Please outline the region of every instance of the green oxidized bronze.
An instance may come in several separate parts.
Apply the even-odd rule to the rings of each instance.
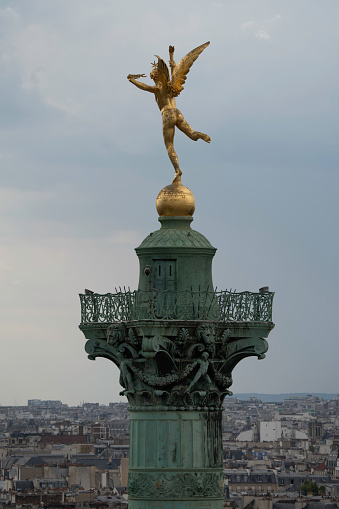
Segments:
[[[174,323],[138,321],[134,323],[128,322],[93,329],[93,325],[80,325],[87,337],[94,335],[94,339],[89,339],[85,347],[90,359],[94,359],[99,356],[111,359],[121,370],[120,383],[124,389],[121,394],[126,395],[133,407],[161,406],[163,410],[207,409],[220,410],[225,395],[230,394],[229,389],[232,383],[232,370],[239,361],[248,356],[254,356],[263,359],[268,348],[267,342],[263,337],[273,326],[268,323],[253,323],[249,332],[247,323],[200,323],[196,320],[182,322],[180,319]],[[106,329],[106,337],[100,337]]]
[[[246,292],[237,293],[228,291],[214,292],[195,292],[187,290],[179,292],[171,290],[155,290],[145,291],[139,290],[134,292],[128,291],[102,295],[96,294],[91,295],[81,294],[81,324],[100,322],[114,322],[138,320],[144,319],[159,320],[167,319],[172,320],[215,320],[223,322],[234,321],[249,321],[272,322],[272,312],[273,292],[258,293]]]
[[[205,497],[218,495],[223,497],[223,476],[219,474],[198,472],[194,473],[187,472],[183,472],[179,474],[158,473],[154,474],[134,473],[130,476],[129,485],[129,495],[133,496],[142,493],[143,496],[155,496],[158,498],[162,498],[170,496],[178,498],[195,496],[196,492]]]
[[[212,291],[212,260],[215,250],[204,236],[190,229],[191,218],[160,218],[161,229],[148,236],[136,250],[140,264],[139,288],[135,291],[122,291],[107,295],[89,294],[81,295],[82,322],[80,327],[88,340],[85,347],[89,358],[104,357],[115,363],[120,369],[121,394],[129,399],[131,424],[130,443],[129,506],[133,509],[157,506],[166,509],[184,509],[194,502],[194,507],[220,509],[223,505],[223,487],[221,419],[224,397],[230,394],[233,368],[244,358],[251,356],[263,359],[268,348],[266,338],[273,327],[272,318],[273,293],[265,288],[256,293],[250,292]]]
[[[173,144],[174,126],[178,127],[193,139],[201,138],[209,142],[209,137],[191,129],[175,106],[174,99],[180,92],[189,69],[207,44],[192,50],[177,66],[173,59],[174,48],[170,47],[171,78],[164,62],[159,58],[152,73],[155,85],[151,87],[135,80],[140,76],[129,76],[129,80],[140,88],[154,93],[162,113],[165,146],[175,170],[175,178],[172,184],[162,189],[157,198],[157,207],[161,228],[147,236],[136,250],[140,266],[138,289],[100,295],[89,291],[81,295],[81,328],[87,340],[85,348],[90,360],[103,357],[112,361],[120,369],[121,394],[127,397],[130,404],[130,446],[128,491],[130,509],[221,509],[224,505],[223,485],[222,420],[223,400],[230,392],[233,368],[243,359],[252,356],[263,359],[268,348],[267,338],[274,325],[272,321],[272,303],[274,294],[265,287],[256,293],[250,292],[215,291],[212,279],[212,261],[216,250],[204,236],[191,228],[195,203],[193,192],[181,184],[181,173]]]

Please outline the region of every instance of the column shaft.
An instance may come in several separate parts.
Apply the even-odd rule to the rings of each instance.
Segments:
[[[130,453],[129,482],[129,509],[146,509],[150,508],[167,509],[191,509],[195,508],[206,509],[222,509],[224,499],[223,484],[221,411],[165,411],[161,410],[139,411],[131,410],[130,421],[130,440],[132,445]]]

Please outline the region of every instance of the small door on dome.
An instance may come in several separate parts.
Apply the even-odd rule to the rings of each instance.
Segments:
[[[154,265],[154,273],[153,287],[158,290],[176,290],[176,260],[155,260]]]

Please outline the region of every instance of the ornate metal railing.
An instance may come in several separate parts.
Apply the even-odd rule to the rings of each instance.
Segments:
[[[231,291],[211,292],[200,292],[186,291],[178,292],[170,290],[160,291],[155,290],[147,291],[132,291],[120,292],[113,294],[109,293],[104,295],[98,294],[80,294],[81,306],[81,323],[107,323],[138,320],[201,320],[234,321],[249,321],[272,322],[272,305],[274,293],[270,292],[257,293],[247,292],[236,293]]]

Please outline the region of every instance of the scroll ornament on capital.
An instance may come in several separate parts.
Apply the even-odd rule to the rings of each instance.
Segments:
[[[111,360],[120,368],[120,383],[123,388],[121,395],[126,395],[132,406],[160,405],[169,409],[179,408],[186,409],[200,408],[217,410],[221,408],[224,396],[232,394],[228,389],[232,384],[232,369],[243,357],[254,356],[262,358],[267,349],[267,343],[263,338],[241,339],[232,338],[231,332],[228,328],[218,329],[210,325],[187,328],[183,327],[177,329],[176,337],[165,337],[159,332],[149,337],[149,329],[143,331],[142,327],[135,328],[121,323],[108,326],[106,336],[108,340],[92,339],[87,342],[85,347],[90,359],[102,356]]]

